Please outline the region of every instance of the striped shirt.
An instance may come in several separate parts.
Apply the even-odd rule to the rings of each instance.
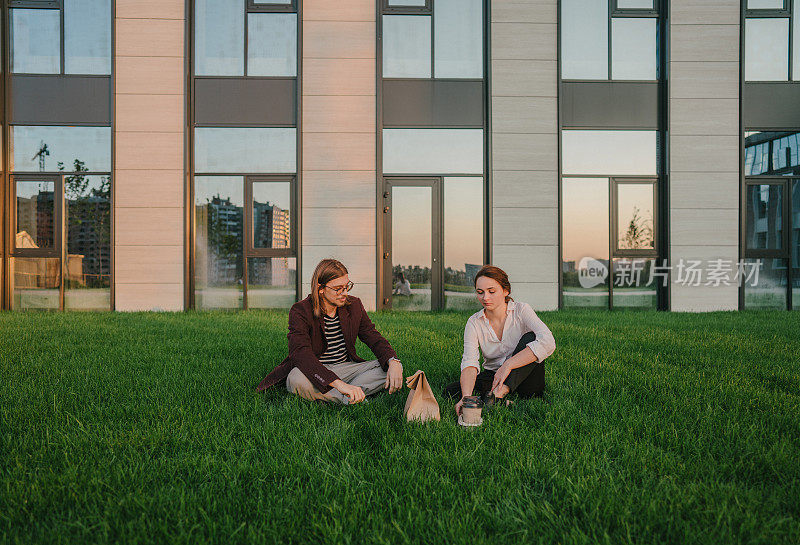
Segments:
[[[324,314],[324,331],[327,347],[324,353],[320,356],[319,361],[323,364],[337,364],[347,362],[348,358],[344,338],[339,319],[338,314],[333,317]]]

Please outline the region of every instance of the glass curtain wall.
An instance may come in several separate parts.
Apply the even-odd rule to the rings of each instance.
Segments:
[[[745,183],[743,195],[743,225],[744,259],[739,271],[745,309],[800,309],[800,131],[752,131],[745,133]]]
[[[474,275],[486,260],[485,103],[485,39],[486,3],[482,0],[383,0],[379,47],[381,62],[378,85],[382,90],[381,123],[379,127],[379,163],[384,177],[382,211],[384,216],[381,307],[416,310],[457,309],[478,309],[473,286]],[[458,104],[448,113],[444,104]]]
[[[233,0],[194,0],[193,5],[192,168],[192,275],[190,305],[200,309],[286,308],[298,299],[297,168],[298,13],[297,2],[264,2]]]
[[[6,305],[13,309],[110,310],[112,306],[112,212],[112,133],[110,112],[112,11],[111,0],[59,0],[46,2],[12,1],[7,3],[9,73],[4,74],[5,86],[11,93],[5,102],[14,106],[4,117],[7,123],[4,127],[8,171],[5,180],[6,211],[11,231],[6,239]],[[90,85],[100,93],[100,98],[76,90]],[[88,112],[82,118],[75,111]]]
[[[745,42],[743,56],[745,81],[800,81],[800,19],[798,11],[800,7],[800,0],[743,0],[742,4],[745,11],[744,38]]]

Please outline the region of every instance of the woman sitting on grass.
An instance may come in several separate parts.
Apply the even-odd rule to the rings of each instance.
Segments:
[[[464,396],[470,396],[476,388],[485,400],[502,399],[515,391],[522,398],[541,397],[545,386],[544,360],[555,350],[555,341],[549,329],[538,317],[530,305],[522,302],[517,303],[510,297],[511,287],[507,274],[500,268],[487,264],[480,269],[475,278],[475,291],[483,309],[470,317],[465,328],[460,380],[445,387],[444,396],[459,400],[455,407],[456,413],[460,415]],[[479,352],[484,355],[484,370],[479,372]]]

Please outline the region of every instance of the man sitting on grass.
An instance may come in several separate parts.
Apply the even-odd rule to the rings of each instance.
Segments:
[[[293,305],[289,314],[288,335],[289,355],[283,362],[264,378],[258,386],[256,391],[262,391],[285,379],[287,390],[306,399],[344,403],[359,403],[367,396],[387,388],[391,394],[401,388],[403,379],[402,365],[388,341],[376,330],[359,299],[348,294],[353,285],[343,264],[336,259],[324,259],[317,266],[311,279],[311,294],[305,299]],[[376,360],[366,361],[358,357],[355,350],[356,337],[362,340],[376,356]]]

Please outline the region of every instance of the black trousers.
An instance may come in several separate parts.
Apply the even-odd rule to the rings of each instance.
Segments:
[[[542,397],[545,386],[545,371],[543,362],[535,362],[525,366],[512,370],[504,383],[510,390],[509,394],[516,392],[521,398]],[[483,398],[489,393],[495,375],[495,371],[483,370],[477,375],[475,389],[479,391]],[[444,390],[444,396],[457,400],[461,398],[461,391],[460,380],[446,386]],[[537,336],[532,332],[528,332],[521,337],[512,355],[516,354],[525,349],[527,344],[535,340]]]

